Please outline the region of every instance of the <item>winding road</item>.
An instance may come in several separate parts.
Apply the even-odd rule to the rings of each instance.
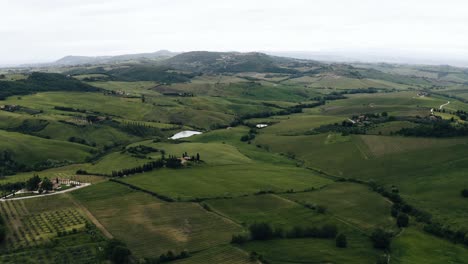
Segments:
[[[5,198],[7,199],[2,198],[1,197],[0,202],[10,201],[17,200],[30,199],[42,197],[47,196],[56,195],[65,193],[77,190],[78,189],[86,187],[92,185],[89,183],[83,183],[79,186],[78,186],[62,191],[51,193],[47,193],[29,196],[14,198]]]
[[[450,102],[449,100],[447,103],[440,105],[439,109],[442,110],[444,106],[446,106],[451,103]]]

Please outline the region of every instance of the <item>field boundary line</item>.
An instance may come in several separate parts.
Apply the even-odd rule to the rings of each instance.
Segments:
[[[114,238],[112,234],[108,231],[90,211],[78,201],[73,197],[72,197],[68,194],[66,194],[77,207],[82,210],[85,214],[93,223],[106,237],[110,239]]]
[[[200,203],[197,203],[202,209],[208,212],[218,216],[240,227],[244,228],[241,223],[221,213],[215,209],[208,205],[209,206],[209,210],[205,209]]]

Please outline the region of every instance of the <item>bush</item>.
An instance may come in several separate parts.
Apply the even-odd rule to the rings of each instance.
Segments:
[[[233,235],[231,241],[231,243],[236,244],[242,244],[248,241],[248,237],[246,235],[240,234],[238,235]]]
[[[342,248],[346,248],[347,246],[347,239],[345,235],[343,234],[339,234],[336,238],[336,247]]]
[[[409,216],[407,214],[401,213],[400,213],[397,218],[397,226],[401,228],[402,227],[407,227],[409,224]]]
[[[117,264],[124,264],[129,263],[129,261],[131,253],[124,243],[116,239],[112,239],[107,242],[107,243],[104,249],[104,254],[106,258]]]
[[[267,240],[273,238],[273,230],[271,226],[267,223],[253,223],[249,228],[250,234],[252,239],[255,240]]]
[[[384,231],[383,229],[379,228],[375,230],[374,230],[372,234],[371,235],[371,239],[373,243],[374,248],[381,249],[389,249],[391,241],[392,235],[392,233]]]
[[[327,210],[327,207],[326,206],[318,205],[316,208],[317,212],[321,214],[325,214]]]

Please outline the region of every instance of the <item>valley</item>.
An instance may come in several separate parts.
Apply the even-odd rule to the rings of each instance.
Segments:
[[[181,53],[162,52],[157,58],[148,55],[87,58],[67,57],[54,64],[33,68],[0,69],[0,152],[0,178],[1,206],[0,263],[272,263],[465,263],[468,258],[468,194],[468,128],[467,117],[468,72],[464,67],[359,63],[331,63],[271,56],[262,53],[198,52]],[[87,186],[62,193],[44,183],[71,179]],[[28,199],[15,199],[23,189],[56,194]],[[125,262],[118,262],[110,252],[118,252]]]

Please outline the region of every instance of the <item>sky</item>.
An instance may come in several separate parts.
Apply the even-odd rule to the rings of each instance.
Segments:
[[[416,56],[464,60],[468,61],[468,0],[289,0],[285,1],[265,0],[98,0],[0,0],[0,65],[54,61],[66,55],[83,55],[90,56],[150,52],[165,49],[173,51],[207,50],[214,51],[290,51],[335,52],[358,54],[377,53],[392,56]]]

